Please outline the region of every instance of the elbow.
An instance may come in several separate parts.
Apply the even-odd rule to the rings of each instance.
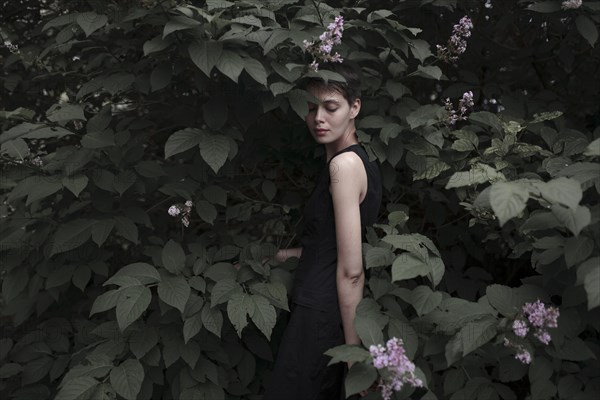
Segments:
[[[340,272],[339,277],[343,280],[349,283],[353,286],[360,284],[364,279],[364,272],[361,266],[353,268],[340,268]]]

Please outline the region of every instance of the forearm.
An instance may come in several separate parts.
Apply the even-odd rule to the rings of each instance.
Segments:
[[[346,344],[360,344],[361,342],[354,326],[354,322],[357,306],[363,298],[364,276],[362,272],[357,276],[353,276],[346,274],[342,271],[338,271],[337,276],[337,282],[338,298],[344,334]]]
[[[273,258],[276,261],[280,263],[284,263],[287,259],[291,257],[295,257],[300,258],[300,257],[302,253],[302,248],[300,247],[296,247],[298,248],[279,249]]]

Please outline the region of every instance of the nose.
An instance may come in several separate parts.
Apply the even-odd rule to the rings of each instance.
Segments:
[[[316,122],[323,122],[323,118],[325,114],[325,110],[320,106],[318,106],[315,111],[314,117]]]

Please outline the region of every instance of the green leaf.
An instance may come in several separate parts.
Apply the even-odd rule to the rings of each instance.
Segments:
[[[92,34],[92,33],[106,25],[108,21],[108,19],[106,15],[97,14],[93,12],[84,12],[77,15],[76,21],[86,34],[86,37]]]
[[[394,257],[394,253],[388,249],[380,247],[372,247],[367,250],[365,256],[366,269],[384,266],[388,266],[393,263]]]
[[[136,226],[131,219],[126,217],[120,216],[115,216],[114,219],[116,225],[117,233],[121,236],[127,239],[136,245],[138,242],[138,230]]]
[[[132,323],[140,317],[150,304],[152,297],[150,290],[144,286],[139,285],[137,286],[133,286],[122,289],[122,296],[116,306],[116,314],[118,325],[121,331],[123,331]]]
[[[600,267],[597,266],[585,275],[584,283],[584,287],[587,295],[588,305],[588,310],[590,310],[599,306],[600,306]]]
[[[428,257],[428,248],[439,256],[439,253],[433,244],[425,236],[418,234],[403,234],[401,235],[388,235],[383,238],[383,241],[392,245],[397,249],[401,249],[409,252],[413,255],[418,256],[422,261],[426,261]]]
[[[467,323],[461,330],[462,350],[463,357],[464,356],[480,347],[495,337],[497,333],[497,329],[498,321],[492,317],[487,317],[480,320]]]
[[[167,38],[163,39],[160,35],[152,39],[148,40],[144,43],[143,47],[144,57],[152,53],[164,50],[172,44],[172,38]]]
[[[48,177],[48,180],[38,177],[32,177],[34,178],[32,182],[34,185],[28,187],[28,194],[26,204],[28,206],[37,201],[44,199],[49,196],[55,193],[63,188],[62,183],[60,182],[58,177]]]
[[[378,375],[376,369],[371,365],[363,363],[355,363],[349,370],[345,380],[345,393],[347,397],[368,389],[375,381]]]
[[[443,74],[441,69],[439,67],[435,66],[426,66],[418,65],[417,70],[415,75],[430,79],[439,80],[440,80]]]
[[[191,289],[186,279],[182,276],[177,276],[164,279],[158,284],[158,292],[159,298],[167,304],[178,309],[183,314],[187,302],[191,292]]]
[[[200,153],[205,162],[209,165],[216,174],[224,164],[227,159],[230,149],[230,143],[228,137],[220,134],[207,134],[202,137],[199,142]]]
[[[402,340],[403,342],[407,357],[410,359],[414,358],[415,355],[418,349],[419,342],[417,333],[413,327],[409,324],[405,322],[396,319],[392,319],[389,324],[388,333],[390,337],[396,337]]]
[[[97,220],[91,228],[91,232],[92,240],[100,247],[102,246],[110,234],[113,229],[115,225],[115,221],[110,219],[103,220]]]
[[[450,178],[444,189],[448,189],[469,186],[482,183],[493,182],[499,180],[505,180],[505,175],[497,171],[494,168],[482,163],[477,163],[472,166],[470,171],[458,172],[454,173]]]
[[[113,289],[115,290],[110,290],[96,297],[92,306],[90,313],[90,317],[94,314],[107,311],[115,307],[117,304],[122,293],[120,289]]]
[[[81,144],[84,148],[91,149],[97,149],[116,145],[115,140],[115,136],[111,129],[99,132],[92,132],[87,134],[83,136],[81,140]]]
[[[244,60],[236,53],[232,51],[228,50],[223,50],[220,57],[216,64],[217,69],[221,71],[225,75],[235,82],[238,83],[239,76],[244,68]]]
[[[244,61],[244,70],[257,82],[264,86],[268,85],[267,84],[267,73],[264,67],[261,62],[255,59],[251,58],[246,58],[242,61]]]
[[[165,144],[165,159],[190,149],[200,144],[202,138],[206,134],[202,131],[195,128],[188,128],[174,132],[168,139]]]
[[[171,16],[165,25],[163,31],[163,38],[176,31],[183,30],[191,29],[196,27],[201,24],[200,21],[194,20],[194,19],[179,15],[180,16]]]
[[[568,268],[569,268],[587,259],[592,253],[594,249],[594,241],[588,237],[583,236],[579,238],[571,237],[566,241],[565,246],[565,260]]]
[[[369,352],[362,347],[358,345],[343,344],[327,350],[324,354],[329,356],[332,358],[327,365],[331,365],[340,362],[363,362],[369,360],[371,357]]]
[[[255,295],[250,296],[254,302],[254,312],[251,316],[251,318],[254,323],[265,336],[270,341],[272,329],[275,325],[276,321],[276,313],[275,308],[271,305],[267,299],[261,296]]]
[[[82,106],[74,104],[65,104],[63,105],[56,105],[50,108],[46,114],[49,121],[56,122],[69,121],[77,119],[78,120],[88,120],[84,115],[84,111]]]
[[[418,39],[414,39],[409,42],[409,46],[415,58],[416,58],[422,63],[429,57],[433,55],[430,50],[430,46],[428,42],[424,40]]]
[[[587,156],[593,157],[594,156],[600,156],[600,138],[598,138],[589,143],[586,149],[583,154]]]
[[[211,295],[211,305],[212,307],[230,300],[233,294],[241,294],[242,290],[241,286],[233,279],[226,278],[217,281],[212,290]]]
[[[431,104],[421,106],[406,116],[406,121],[409,125],[411,129],[414,129],[421,126],[430,126],[438,123],[444,110],[442,106]]]
[[[559,221],[577,237],[583,228],[589,225],[591,221],[591,214],[589,209],[584,206],[578,206],[576,210],[569,209],[556,204],[552,205],[552,211]]]
[[[185,265],[186,256],[184,251],[180,244],[176,242],[171,239],[170,238],[162,250],[161,255],[162,262],[165,268],[170,272],[174,274],[178,274],[184,269]]]
[[[275,185],[272,181],[268,180],[264,180],[261,187],[263,193],[267,199],[268,201],[272,201],[275,196],[277,192],[277,189]]]
[[[112,386],[118,394],[128,400],[135,400],[141,388],[144,377],[144,368],[138,360],[132,359],[128,359],[119,365],[111,370],[110,379]]]
[[[64,382],[61,388],[54,399],[57,400],[73,400],[86,398],[91,396],[95,388],[99,383],[96,379],[89,377],[82,376]]]
[[[418,315],[421,316],[430,312],[438,306],[439,306],[441,302],[443,297],[441,292],[433,292],[429,287],[425,286],[418,286],[411,292],[410,299],[410,303],[415,309]]]
[[[93,220],[81,219],[77,219],[60,225],[54,236],[53,246],[50,255],[53,255],[74,249],[80,246],[90,238],[91,234],[91,227],[97,222]]]
[[[499,220],[500,226],[504,225],[510,219],[517,216],[525,209],[526,203],[529,197],[529,193],[527,189],[516,183],[512,182],[496,182],[491,186],[490,199],[491,207]]]
[[[594,47],[597,41],[599,36],[597,26],[590,18],[584,15],[580,15],[575,19],[575,24],[580,34],[587,40],[591,47]]]
[[[220,338],[223,322],[223,316],[221,312],[218,308],[212,308],[209,303],[205,303],[202,309],[201,314],[202,323],[207,330],[215,335]]]
[[[3,143],[0,149],[0,154],[6,154],[13,158],[16,158],[23,161],[30,155],[30,151],[29,147],[25,141],[21,138],[16,138],[16,139]]]
[[[270,90],[274,97],[275,96],[287,93],[294,88],[294,85],[289,83],[283,82],[273,82],[269,87]]]
[[[159,337],[157,332],[155,328],[144,327],[144,328],[135,332],[130,336],[129,340],[129,344],[131,352],[139,359],[140,359],[156,346],[158,343]]]
[[[387,80],[385,84],[385,87],[389,94],[391,94],[393,99],[395,101],[401,98],[406,95],[411,93],[410,89],[405,86],[399,82],[396,82],[392,80]]]
[[[528,10],[534,11],[542,13],[550,13],[560,11],[561,7],[560,6],[560,2],[555,0],[556,1],[537,1],[527,7]]]
[[[137,180],[137,175],[133,171],[129,170],[121,170],[115,178],[113,185],[114,189],[118,192],[121,197],[125,191],[134,184]]]
[[[380,307],[373,299],[363,298],[356,308],[356,315],[354,320],[354,324],[356,331],[362,342],[366,347],[383,343],[384,339],[382,331],[389,318],[380,312]]]
[[[184,343],[188,343],[190,339],[194,337],[198,333],[199,333],[203,325],[202,321],[201,314],[202,313],[198,312],[193,315],[185,320],[183,330]]]
[[[78,198],[82,190],[86,188],[89,180],[87,176],[79,174],[71,177],[64,177],[62,180],[62,185],[72,192]]]
[[[160,282],[161,278],[158,272],[155,267],[149,264],[145,263],[138,262],[138,263],[129,264],[117,270],[115,274],[106,282],[105,281],[104,285],[110,284],[113,279],[123,277],[132,277],[137,279],[140,283],[145,285]]]
[[[593,359],[597,359],[595,355],[582,339],[576,337],[574,338],[567,338],[562,345],[557,350],[549,349],[548,352],[554,357],[556,357],[562,360],[575,361],[584,361]]]
[[[197,213],[201,218],[204,221],[214,226],[214,221],[218,215],[217,209],[210,203],[204,200],[200,200],[195,203],[195,208]]]
[[[242,330],[248,325],[247,316],[253,317],[255,310],[255,304],[250,295],[243,293],[234,293],[231,297],[227,304],[227,311],[229,319],[235,328],[239,336],[241,337]]]
[[[562,205],[574,210],[577,208],[583,196],[581,185],[577,180],[570,178],[560,177],[540,185],[535,186],[540,189],[540,194],[549,202]]]
[[[0,379],[6,379],[18,374],[22,372],[23,371],[23,367],[19,364],[15,363],[4,363],[0,369]]]
[[[394,261],[392,265],[392,282],[403,280],[406,280],[414,278],[418,276],[425,276],[431,272],[431,268],[419,258],[410,253],[401,253]]]
[[[191,43],[188,49],[191,61],[208,77],[211,77],[210,73],[221,57],[221,56],[223,50],[221,42],[215,41],[205,41],[197,42],[199,41]]]
[[[27,363],[23,369],[22,373],[21,378],[22,385],[29,385],[39,381],[43,379],[48,374],[51,369],[54,362],[54,359],[47,356],[43,356]]]

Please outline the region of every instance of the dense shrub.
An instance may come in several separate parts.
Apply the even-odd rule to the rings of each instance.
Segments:
[[[395,398],[506,399],[588,399],[600,394],[599,342],[600,300],[599,208],[600,178],[600,94],[597,88],[599,2],[523,1],[375,1],[371,2],[274,0],[216,1],[135,0],[119,1],[3,1],[2,42],[3,85],[1,234],[3,331],[0,346],[1,393],[16,399],[161,398],[193,399],[259,398],[288,310],[287,298],[296,259],[280,264],[261,261],[278,249],[297,245],[303,203],[322,164],[322,149],[315,147],[300,117],[307,111],[307,94],[296,87],[311,60],[303,51],[303,40],[314,40],[338,14],[346,19],[342,44],[336,48],[345,60],[361,66],[365,84],[358,136],[371,156],[381,161],[386,196],[378,224],[370,229],[362,249],[369,275],[366,294],[357,311],[356,327],[365,347],[343,346],[330,350],[335,360],[356,360],[346,384],[350,393],[368,388],[378,377],[366,347],[400,337],[425,388],[404,388]],[[518,337],[512,323],[529,319],[522,306],[539,300],[561,313],[547,346],[532,336]],[[455,26],[465,14],[474,22],[465,52],[453,60],[435,45],[446,46]],[[514,358],[525,351],[532,356],[530,365]]]

